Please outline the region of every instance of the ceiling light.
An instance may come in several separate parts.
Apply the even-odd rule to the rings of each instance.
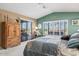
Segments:
[[[45,9],[47,7],[43,4],[45,3],[38,3],[38,5],[43,6],[41,7]]]

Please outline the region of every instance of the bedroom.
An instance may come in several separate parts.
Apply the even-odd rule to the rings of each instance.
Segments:
[[[0,48],[1,46],[0,51],[0,55],[5,56],[21,56],[25,55],[24,56],[28,55],[37,56],[35,55],[40,56],[52,56],[52,55],[56,56],[60,55],[61,56],[65,55],[70,56],[68,55],[72,56],[75,55],[75,56],[79,55],[78,47],[79,45],[79,40],[78,42],[79,36],[79,7],[78,9],[79,3],[0,3]],[[73,51],[72,53],[70,52]],[[35,47],[37,48],[34,48]]]

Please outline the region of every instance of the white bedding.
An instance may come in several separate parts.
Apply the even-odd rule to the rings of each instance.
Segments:
[[[37,39],[35,40],[44,42],[53,43],[59,45],[59,44],[61,40],[61,38],[60,40],[61,36],[49,35],[46,36],[37,38]],[[44,41],[43,39],[44,37]],[[41,40],[41,38],[42,38],[42,39]],[[46,40],[45,41],[45,39],[46,39]],[[48,40],[47,41],[47,39],[48,39]]]

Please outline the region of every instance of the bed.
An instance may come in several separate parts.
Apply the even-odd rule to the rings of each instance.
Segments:
[[[49,36],[40,37],[30,41],[26,44],[23,54],[25,55],[23,56],[75,56],[79,55],[79,50],[77,49],[72,49],[67,47],[67,45],[68,41],[59,39],[61,38],[61,36],[57,36],[47,35]]]

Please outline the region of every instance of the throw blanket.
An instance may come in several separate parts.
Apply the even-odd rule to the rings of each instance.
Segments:
[[[58,54],[58,45],[57,45],[59,41],[60,40],[56,40],[51,38],[44,37],[40,37],[42,38],[37,38],[36,40],[28,42],[25,48],[23,54],[24,52],[24,56],[52,56],[50,55],[54,56],[57,56]]]

